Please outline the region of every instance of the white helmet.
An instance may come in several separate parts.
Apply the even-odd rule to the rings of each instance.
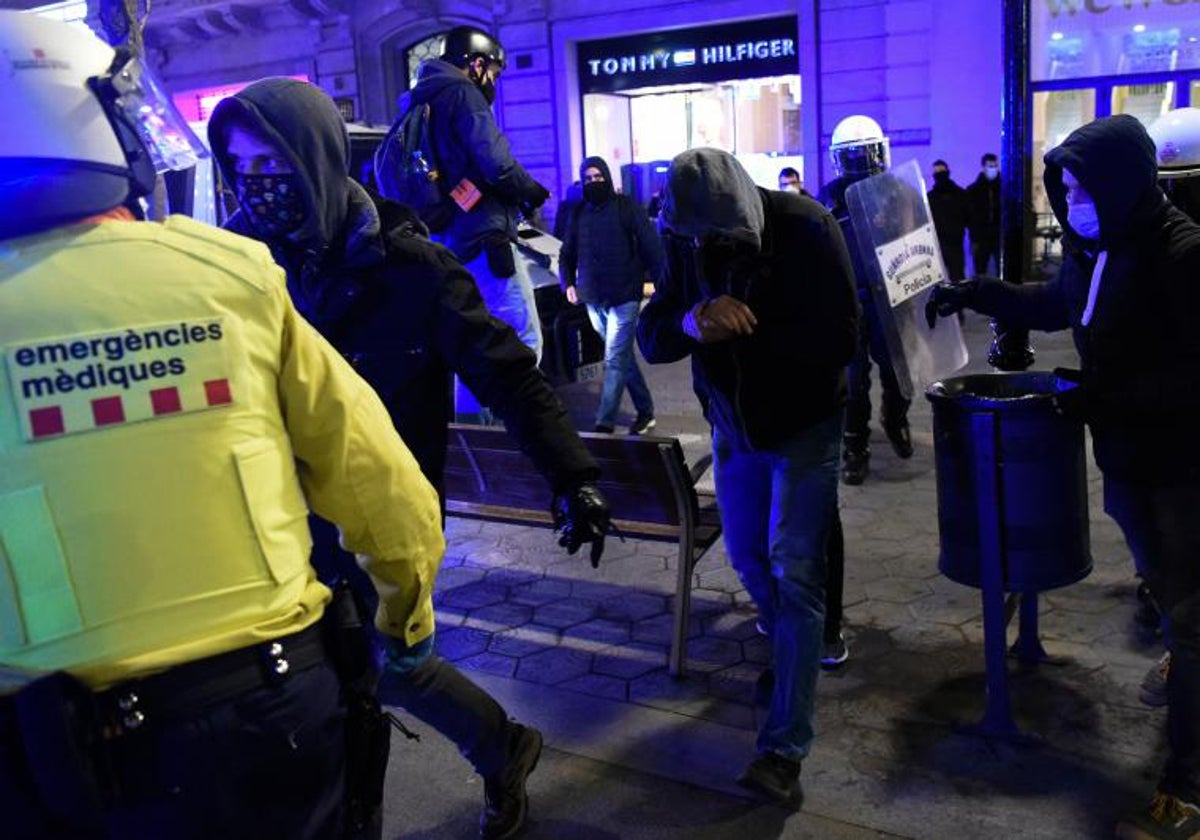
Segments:
[[[833,133],[829,150],[832,162],[838,175],[853,178],[861,178],[881,173],[890,167],[890,153],[889,142],[878,123],[872,118],[862,115],[854,115],[840,120]]]
[[[1148,131],[1156,146],[1159,179],[1187,178],[1200,175],[1200,108],[1189,107],[1174,110],[1162,115],[1149,126]]]
[[[0,238],[24,235],[111,209],[148,193],[153,188],[156,171],[186,168],[207,152],[148,71],[123,50],[115,50],[80,24],[70,24],[27,13],[0,10],[0,111],[9,121],[9,128],[0,134]]]

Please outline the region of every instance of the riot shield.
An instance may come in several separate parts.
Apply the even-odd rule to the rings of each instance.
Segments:
[[[867,284],[903,396],[910,399],[931,383],[951,374],[966,365],[968,356],[957,318],[939,319],[936,330],[929,327],[924,318],[924,305],[933,287],[947,277],[929,210],[923,178],[914,160],[850,185],[845,196],[855,240],[847,245],[858,250],[861,265],[868,276],[859,280]]]

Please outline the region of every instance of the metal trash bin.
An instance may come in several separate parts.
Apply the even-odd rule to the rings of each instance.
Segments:
[[[1084,424],[1056,413],[1053,403],[1055,393],[1077,386],[1045,371],[970,375],[947,379],[930,385],[925,396],[932,402],[940,541],[939,570],[952,580],[969,586],[982,587],[985,555],[994,550],[1000,562],[1004,591],[1033,593],[1078,582],[1091,572]]]

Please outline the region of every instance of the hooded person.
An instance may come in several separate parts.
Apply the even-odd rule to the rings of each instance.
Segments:
[[[605,342],[605,377],[596,414],[594,432],[613,433],[624,390],[628,390],[637,415],[628,431],[636,435],[646,433],[656,425],[653,399],[634,355],[635,332],[646,276],[657,277],[662,263],[662,248],[645,211],[630,198],[615,191],[608,164],[600,157],[588,157],[581,166],[582,201],[570,209],[559,259],[560,281],[570,304],[585,303],[591,325]]]
[[[1200,409],[1200,335],[1193,322],[1200,303],[1200,227],[1169,203],[1158,186],[1154,144],[1139,121],[1125,114],[1096,120],[1076,130],[1045,156],[1045,187],[1055,214],[1064,231],[1064,263],[1054,281],[1014,285],[989,279],[935,288],[926,311],[931,322],[966,306],[1023,328],[1049,330],[1072,329],[1081,364],[1079,372],[1061,372],[1080,384],[1058,395],[1060,410],[1088,422],[1095,460],[1104,478],[1104,509],[1120,526],[1166,619],[1164,633],[1172,665],[1167,683],[1169,756],[1152,803],[1119,823],[1118,838],[1189,837],[1200,831],[1200,563],[1200,453],[1189,444]]]
[[[715,483],[729,561],[755,602],[771,644],[770,678],[759,682],[771,699],[757,739],[757,753],[737,781],[773,800],[794,806],[800,801],[800,764],[812,747],[814,698],[823,631],[826,539],[837,500],[839,454],[846,390],[845,368],[856,348],[859,311],[850,259],[837,220],[812,198],[759,188],[731,154],[705,147],[681,153],[670,164],[660,221],[667,263],[638,324],[638,343],[648,363],[669,363],[691,356],[694,389],[712,428]],[[786,371],[788,398],[780,397],[780,371]]]
[[[549,483],[562,543],[573,554],[584,541],[593,541],[593,561],[598,561],[607,524],[607,505],[593,483],[600,473],[570,423],[565,409],[539,370],[533,354],[509,327],[489,316],[471,276],[448,250],[427,240],[419,221],[405,207],[380,199],[377,204],[348,174],[348,136],[333,100],[314,86],[290,79],[274,78],[258,81],[217,105],[209,124],[210,145],[224,177],[236,193],[240,207],[226,227],[266,243],[287,274],[288,289],[299,311],[347,358],[378,393],[427,478],[442,495],[452,375],[456,373],[487,398]],[[482,838],[511,837],[526,819],[525,779],[538,761],[542,740],[537,730],[510,722],[501,705],[432,652],[432,637],[412,648],[386,641],[382,693],[453,740],[483,778],[486,803],[481,819]],[[320,530],[313,558],[324,578],[347,578],[367,601],[374,603],[353,558],[341,552],[328,528]]]
[[[930,212],[949,279],[954,283],[965,278],[965,262],[964,239],[967,224],[968,208],[965,190],[952,179],[949,166],[944,160],[935,160],[932,165],[933,185],[927,193]]]

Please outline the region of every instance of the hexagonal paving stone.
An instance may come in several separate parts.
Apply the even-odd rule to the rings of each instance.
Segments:
[[[628,641],[631,635],[630,622],[602,619],[592,619],[567,628],[563,632],[563,641],[578,649],[598,650],[614,644],[618,644]]]
[[[671,711],[676,711],[700,702],[708,701],[707,681],[703,675],[689,673],[682,679],[673,678],[665,671],[655,671],[630,681],[629,698],[631,702]]]
[[[435,590],[444,592],[456,588],[481,581],[485,576],[487,570],[473,565],[465,565],[461,563],[459,565],[448,567],[443,565],[439,572],[435,585]]]
[[[463,623],[469,626],[477,627],[494,632],[523,625],[529,623],[533,614],[533,608],[527,605],[502,602],[471,610],[466,617]]]
[[[710,674],[708,682],[709,693],[722,699],[738,703],[749,704],[754,703],[755,686],[764,669],[760,666],[744,662]]]
[[[670,644],[673,637],[673,615],[669,613],[663,613],[634,623],[632,630],[632,638],[636,641],[654,644]],[[699,618],[693,616],[688,619],[686,638],[692,638],[700,636],[702,632],[702,626]]]
[[[981,615],[982,607],[979,590],[966,587],[959,587],[960,591],[954,594],[946,594],[935,591],[930,595],[918,599],[909,604],[908,608],[918,620],[960,625]]]
[[[442,602],[449,607],[471,610],[501,603],[505,600],[507,592],[504,587],[495,586],[485,583],[473,583],[443,592]]]
[[[891,577],[867,583],[866,590],[868,598],[902,604],[910,603],[920,598],[931,594],[933,590],[922,580],[916,580],[908,578]]]
[[[526,625],[498,632],[492,635],[489,649],[495,652],[515,657],[520,657],[558,647],[560,631],[556,628],[533,624]]]
[[[628,684],[626,680],[592,673],[560,683],[558,687],[595,697],[620,701],[628,700]]]
[[[620,620],[638,621],[665,612],[667,608],[667,599],[663,596],[637,592],[630,592],[608,599],[600,604],[598,617]]]
[[[636,678],[656,669],[665,667],[667,663],[667,649],[661,646],[638,643],[629,643],[621,645],[614,645],[597,651],[593,659],[592,672],[626,680]]]
[[[687,647],[687,669],[698,672],[710,672],[724,669],[743,661],[743,651],[740,643],[726,639],[704,636],[689,641]]]
[[[486,571],[486,579],[489,584],[512,587],[528,584],[543,578],[545,574],[524,569],[516,569],[515,568],[493,568]]]
[[[737,574],[731,567],[725,567],[697,573],[698,588],[731,593],[743,590],[743,585]]]
[[[516,676],[520,679],[548,685],[554,685],[574,679],[589,673],[592,659],[591,654],[560,647],[523,657],[518,666]]]
[[[491,652],[484,652],[459,660],[456,664],[462,669],[506,677],[513,677],[519,661],[515,658]]]
[[[703,620],[704,635],[740,641],[750,639],[759,634],[756,626],[758,615],[757,610],[742,608],[724,612]]]
[[[444,633],[438,634],[435,640],[435,649],[438,654],[449,661],[455,661],[481,653],[487,649],[492,635],[486,632],[472,628],[459,627],[450,629]]]
[[[749,663],[762,666],[770,662],[771,653],[769,640],[764,636],[756,634],[755,636],[742,642],[743,658]]]
[[[581,601],[590,601],[598,604],[628,593],[629,589],[627,587],[612,583],[591,581],[577,581],[572,581],[571,597]]]
[[[569,596],[571,591],[571,585],[570,581],[554,578],[545,578],[531,583],[513,587],[510,592],[509,598],[511,602],[536,606],[560,600]]]
[[[598,610],[598,605],[592,602],[567,598],[538,606],[535,610],[534,619],[537,623],[564,629],[586,621],[593,617]]]

